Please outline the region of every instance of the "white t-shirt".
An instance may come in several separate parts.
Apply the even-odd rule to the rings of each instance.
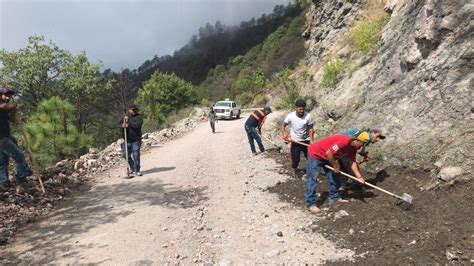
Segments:
[[[294,111],[286,116],[283,122],[286,125],[290,124],[291,125],[291,129],[290,134],[293,139],[299,141],[309,140],[309,129],[313,127],[313,121],[312,121],[310,113],[305,112],[301,118],[296,115],[296,111]]]

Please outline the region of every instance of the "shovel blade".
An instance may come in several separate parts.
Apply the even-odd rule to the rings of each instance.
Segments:
[[[414,198],[410,195],[406,193],[405,192],[402,196],[402,200],[404,200],[406,202],[411,204],[413,199]]]

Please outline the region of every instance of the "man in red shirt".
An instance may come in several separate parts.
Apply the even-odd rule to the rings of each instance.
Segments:
[[[322,168],[324,168],[328,182],[329,186],[329,203],[340,202],[347,202],[347,200],[341,198],[339,191],[341,184],[341,179],[339,174],[340,170],[340,166],[337,161],[346,155],[351,160],[350,167],[357,178],[364,182],[364,178],[360,172],[356,160],[356,151],[369,141],[369,134],[364,131],[354,136],[350,136],[341,134],[331,136],[320,140],[311,144],[308,149],[307,178],[307,185],[306,198],[307,206],[312,213],[316,213],[321,210],[315,205],[317,200],[315,195],[317,184],[317,178]],[[325,168],[324,165],[331,165],[335,170],[333,171]]]

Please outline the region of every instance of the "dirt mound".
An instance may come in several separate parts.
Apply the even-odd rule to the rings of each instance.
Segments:
[[[351,200],[348,204],[329,205],[326,199],[327,195],[327,184],[325,178],[321,175],[317,193],[321,193],[323,201],[321,218],[318,222],[321,232],[330,239],[338,243],[341,247],[354,249],[357,253],[355,264],[384,264],[389,265],[411,263],[415,264],[438,263],[446,263],[450,261],[473,262],[474,258],[474,225],[472,221],[474,210],[473,203],[472,182],[456,182],[449,186],[439,187],[433,190],[421,191],[418,187],[417,181],[429,179],[429,173],[421,173],[410,172],[400,168],[389,168],[378,172],[370,182],[400,195],[406,192],[414,197],[413,204],[408,206],[393,198],[376,190],[355,185],[347,186],[342,195]],[[305,180],[297,178],[293,178],[268,189],[270,192],[278,194],[281,199],[292,203],[301,208],[305,208]],[[282,165],[281,173],[291,170],[287,154],[273,152],[269,154]],[[333,263],[345,265],[351,262],[345,261]],[[303,158],[301,167],[305,167],[305,159]]]

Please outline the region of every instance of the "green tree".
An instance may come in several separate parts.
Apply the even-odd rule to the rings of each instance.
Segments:
[[[66,98],[71,103],[75,106],[76,112],[76,123],[78,130],[82,133],[86,133],[89,125],[94,119],[95,114],[90,110],[94,110],[97,105],[100,104],[102,99],[98,96],[105,92],[109,87],[102,82],[99,73],[100,64],[91,64],[89,61],[84,51],[77,56],[73,57],[64,67],[61,72],[61,81],[68,92]]]
[[[34,111],[42,99],[50,98],[51,96],[64,94],[64,90],[60,89],[57,82],[60,77],[65,65],[71,62],[71,55],[68,51],[60,49],[54,43],[44,44],[44,37],[40,36],[30,36],[28,47],[15,51],[9,52],[4,49],[0,50],[0,61],[3,66],[0,70],[0,82],[10,86],[20,93],[23,106],[23,110],[27,113]]]
[[[75,109],[73,105],[63,100],[56,96],[54,96],[48,100],[41,101],[36,111],[26,125],[26,129],[29,141],[32,146],[33,151],[38,155],[39,162],[43,165],[51,164],[66,158],[74,158],[81,154],[91,146],[92,139],[86,135],[78,132],[74,124],[75,119],[74,116]]]
[[[168,115],[172,112],[189,105],[195,102],[196,98],[194,88],[192,84],[179,78],[174,74],[166,74],[159,72],[155,72],[150,79],[145,82],[142,89],[139,92],[136,102],[141,108],[143,113],[147,116],[149,124],[153,127],[159,127],[165,122]]]

